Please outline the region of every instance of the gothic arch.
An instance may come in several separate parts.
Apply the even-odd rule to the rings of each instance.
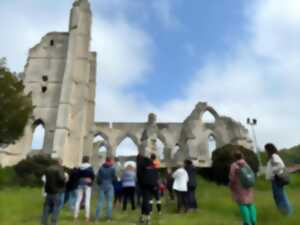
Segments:
[[[139,151],[139,145],[137,144],[137,140],[134,140],[131,136],[127,135],[116,145],[116,147],[113,151],[113,156],[115,157],[124,156],[128,156],[137,155]],[[120,154],[118,151],[119,150],[123,148],[123,150],[125,146],[125,148],[129,147],[125,145],[134,145],[130,147],[130,151],[136,150],[134,151],[136,152],[131,152],[127,154],[124,154],[124,152]],[[127,144],[126,142],[127,140]]]
[[[200,118],[203,123],[203,117],[208,114],[214,118],[213,122],[211,121],[207,121],[210,123],[214,123],[218,121],[219,120],[219,116],[218,113],[211,107],[209,106],[205,108],[206,109],[202,111],[200,115]]]
[[[31,127],[32,129],[31,147],[31,150],[41,151],[43,150],[45,145],[46,131],[45,124],[42,119],[38,119],[33,122]]]
[[[110,146],[110,142],[111,143],[108,136],[103,132],[101,131],[97,131],[94,136],[94,139],[98,136],[102,137],[104,141],[104,143],[108,146],[106,147]]]
[[[121,142],[123,142],[126,138],[130,138],[138,148],[140,146],[140,142],[138,137],[135,135],[131,133],[125,133],[127,134],[120,135],[116,140],[116,146],[119,146]]]
[[[40,119],[35,120],[32,124],[32,130],[34,131],[36,127],[39,127],[37,126],[42,125],[44,128],[44,130],[46,126],[43,120],[39,118]]]
[[[165,159],[166,144],[161,138],[157,137],[156,144],[157,152],[157,156],[160,160]]]
[[[211,132],[211,133],[208,134],[207,139],[207,149],[209,157],[211,158],[212,156],[213,151],[217,149],[218,145],[217,139],[215,134]]]
[[[157,135],[157,139],[159,139],[166,147],[168,143],[167,144],[167,140],[165,136],[165,135],[160,132],[159,131]]]

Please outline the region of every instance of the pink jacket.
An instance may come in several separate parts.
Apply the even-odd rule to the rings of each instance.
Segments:
[[[250,204],[254,202],[254,193],[253,188],[244,188],[241,184],[238,173],[239,168],[247,162],[243,159],[240,160],[235,162],[231,164],[229,176],[229,185],[232,195],[233,199],[239,204]]]

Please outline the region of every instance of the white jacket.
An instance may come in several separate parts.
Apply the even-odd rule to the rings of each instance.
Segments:
[[[267,180],[271,180],[274,179],[274,176],[280,174],[284,172],[285,165],[283,161],[278,154],[274,153],[269,160],[267,164],[266,171],[266,178]]]
[[[177,191],[186,192],[188,189],[188,181],[189,179],[188,174],[184,168],[178,168],[172,175],[172,176],[174,179],[173,185],[173,189]]]

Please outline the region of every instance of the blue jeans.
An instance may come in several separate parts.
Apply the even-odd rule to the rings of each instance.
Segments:
[[[108,209],[107,216],[108,214],[108,219],[112,219],[113,201],[114,195],[114,191],[113,186],[109,187],[104,188],[100,187],[99,196],[97,204],[96,213],[96,220],[99,220],[102,211],[104,206],[104,201],[106,200],[108,205]]]
[[[277,184],[279,183],[275,181],[277,180],[272,180],[272,190],[274,199],[276,204],[278,208],[282,213],[287,215],[291,215],[293,211],[292,207],[288,199],[288,197],[285,191],[284,190],[284,186]]]
[[[65,201],[65,192],[61,192],[59,195],[60,200],[60,204],[59,208],[62,209],[64,207]]]
[[[72,210],[70,211],[74,211],[75,209],[76,202],[78,194],[78,190],[77,189],[70,191],[66,192],[66,196],[65,197],[70,209]]]
[[[58,220],[60,209],[60,194],[47,194],[47,197],[46,195],[45,200],[43,208],[43,213],[41,221],[41,225],[47,225],[48,223],[48,218],[50,214],[52,214],[51,223],[51,225],[56,225]]]

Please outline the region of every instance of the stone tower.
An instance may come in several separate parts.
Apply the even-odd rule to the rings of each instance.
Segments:
[[[49,33],[42,38],[41,42],[29,50],[29,55],[25,66],[24,77],[24,84],[27,93],[32,92],[34,110],[33,117],[25,130],[24,137],[15,144],[7,147],[6,151],[12,153],[8,156],[1,156],[0,161],[1,165],[7,165],[14,164],[28,155],[31,151],[33,133],[36,126],[42,124],[45,130],[44,146],[42,151],[49,154],[56,154],[63,159],[64,164],[68,166],[79,165],[83,154],[91,154],[93,135],[92,129],[94,122],[96,75],[96,52],[90,52],[91,30],[91,25],[92,17],[89,0],[76,0],[73,4],[70,15],[69,28],[69,32],[53,32]]]

